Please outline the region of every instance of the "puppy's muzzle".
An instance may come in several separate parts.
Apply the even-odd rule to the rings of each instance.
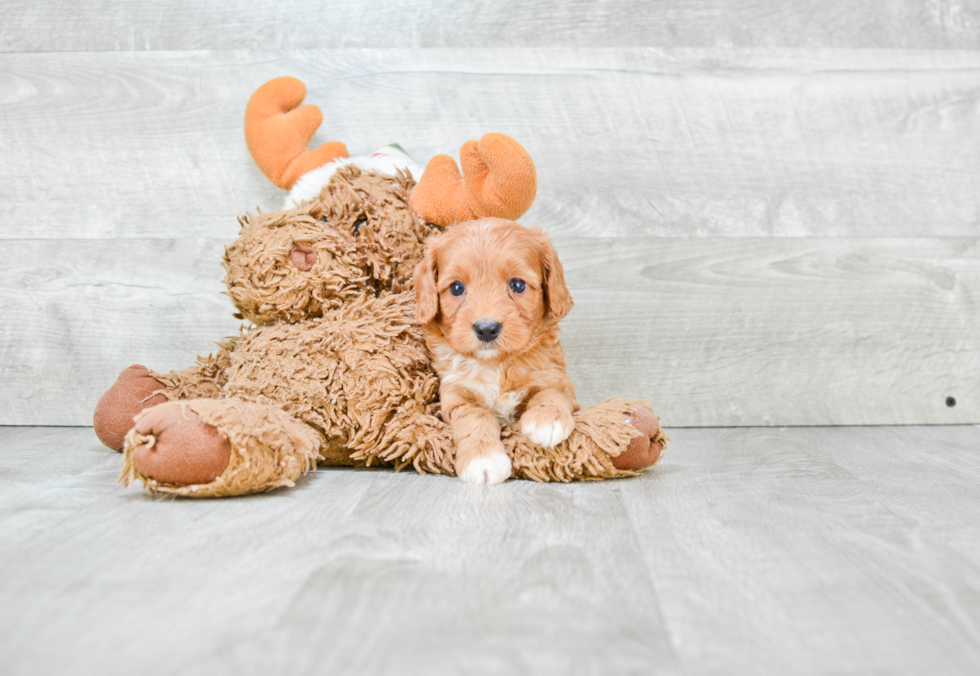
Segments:
[[[485,343],[489,343],[496,339],[500,334],[502,329],[502,324],[494,320],[481,319],[473,324],[473,330],[478,339]]]

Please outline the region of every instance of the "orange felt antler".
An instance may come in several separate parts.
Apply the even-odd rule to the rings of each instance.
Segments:
[[[415,187],[410,198],[412,209],[426,221],[440,225],[448,225],[472,219],[491,216],[513,220],[524,214],[535,200],[537,183],[534,164],[526,150],[514,139],[500,133],[491,133],[483,136],[479,142],[469,141],[460,149],[461,173],[453,159],[447,155],[439,155],[430,160],[421,179]]]
[[[257,166],[279,188],[290,189],[302,175],[339,157],[348,157],[346,145],[339,142],[328,142],[313,150],[308,150],[308,145],[323,119],[320,109],[315,104],[299,107],[306,95],[306,86],[298,79],[286,76],[269,81],[256,90],[247,104],[244,124],[247,146]]]

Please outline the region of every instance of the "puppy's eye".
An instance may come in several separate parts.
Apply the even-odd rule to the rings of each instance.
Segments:
[[[509,281],[509,287],[513,293],[518,294],[522,294],[526,289],[526,284],[523,280],[515,278]]]
[[[453,296],[461,296],[465,292],[465,288],[463,284],[457,281],[452,283],[450,287],[450,291]]]

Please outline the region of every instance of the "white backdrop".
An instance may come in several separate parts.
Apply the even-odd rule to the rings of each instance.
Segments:
[[[278,206],[282,194],[253,166],[242,137],[242,111],[252,91],[268,79],[286,74],[302,78],[326,119],[315,141],[341,140],[356,154],[396,141],[420,162],[491,130],[511,134],[527,147],[539,167],[539,198],[522,222],[543,224],[556,241],[577,306],[565,324],[564,343],[583,404],[617,394],[649,398],[667,426],[980,422],[980,249],[980,4],[946,0],[930,3],[777,2],[459,3],[196,2],[114,2],[7,2],[0,40],[0,374],[0,424],[88,425],[96,399],[123,367],[138,361],[158,370],[184,367],[239,327],[221,284],[220,255],[244,211]]]

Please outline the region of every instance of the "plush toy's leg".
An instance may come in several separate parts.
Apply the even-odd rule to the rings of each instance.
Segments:
[[[198,357],[195,365],[184,369],[163,373],[151,371],[151,375],[166,386],[166,396],[169,401],[204,398],[222,398],[223,388],[227,381],[227,370],[230,365],[230,353],[234,348],[239,339],[234,337],[218,344],[220,348],[217,354],[204,357]]]
[[[455,448],[450,429],[433,411],[427,412],[421,410],[412,401],[394,413],[385,425],[380,437],[363,448],[351,448],[351,459],[368,466],[377,461],[392,464],[398,470],[411,465],[418,473],[454,474]]]
[[[232,349],[237,339],[232,339],[219,344],[220,348],[216,356],[199,357],[196,365],[186,369],[160,374],[141,365],[133,365],[121,372],[116,382],[102,396],[96,406],[93,419],[96,434],[105,445],[117,451],[122,451],[124,437],[133,426],[133,418],[142,411],[167,401],[195,398],[215,398],[221,396],[221,389],[225,381],[225,371],[230,363],[228,350]]]
[[[575,414],[575,429],[567,440],[555,448],[545,449],[529,441],[519,430],[519,425],[504,426],[502,436],[505,447],[512,458],[514,477],[542,481],[568,481],[635,476],[640,469],[654,465],[667,445],[668,437],[660,428],[657,416],[642,402],[612,398],[601,404],[584,409]],[[392,463],[399,468],[410,465],[421,473],[455,473],[453,466],[455,453],[450,428],[432,412],[421,413],[407,405],[403,410],[396,413],[385,427],[384,437],[370,446],[381,451],[368,455],[353,449],[351,455],[356,460],[369,464],[376,459]]]
[[[137,416],[134,427],[125,438],[124,466],[119,480],[128,486],[138,479],[152,492],[161,492],[194,497],[221,497],[267,491],[282,486],[292,486],[296,479],[315,465],[323,437],[310,426],[296,420],[275,406],[246,402],[236,399],[193,399],[162,404]]]
[[[122,451],[124,437],[133,425],[133,418],[143,410],[167,401],[167,397],[161,391],[166,389],[166,385],[153,377],[148,369],[141,365],[132,365],[121,372],[117,380],[102,396],[96,405],[93,422],[97,436],[108,447],[118,451]]]
[[[230,460],[231,448],[229,441],[212,426],[204,423],[200,416],[191,409],[177,404],[159,406],[145,412],[134,426],[134,445],[131,452],[133,467],[140,477],[147,477],[164,484],[207,484],[223,474]]]
[[[536,170],[528,153],[517,141],[503,134],[491,133],[483,136],[479,142],[467,141],[460,150],[461,173],[449,155],[439,155],[432,159],[412,193],[410,203],[413,210],[426,221],[440,225],[448,225],[481,217],[518,218],[530,208],[536,195]]]
[[[555,448],[546,449],[532,443],[519,433],[516,425],[504,429],[504,443],[513,459],[513,473],[515,477],[544,481],[567,482],[577,480],[612,478],[635,475],[639,469],[656,464],[669,439],[659,427],[659,419],[643,402],[612,398],[598,405],[582,409],[575,414],[575,427],[570,437]]]
[[[666,446],[667,438],[659,426],[659,417],[646,406],[637,406],[629,419],[630,424],[637,429],[640,434],[634,437],[624,451],[612,458],[613,465],[619,470],[639,470],[656,464],[659,460],[662,452]]]

